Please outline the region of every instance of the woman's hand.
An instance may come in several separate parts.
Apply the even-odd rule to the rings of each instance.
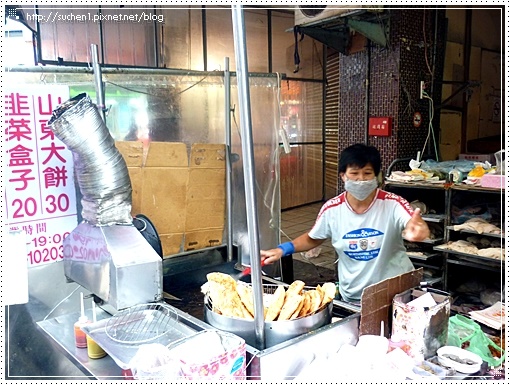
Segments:
[[[278,247],[270,250],[260,250],[262,262],[263,260],[265,264],[271,264],[279,260],[283,255],[283,251],[282,249]]]
[[[409,241],[415,242],[419,242],[424,240],[428,238],[430,234],[430,231],[427,224],[421,217],[421,212],[419,208],[416,208],[412,215],[411,219],[408,222],[404,230],[404,238]]]

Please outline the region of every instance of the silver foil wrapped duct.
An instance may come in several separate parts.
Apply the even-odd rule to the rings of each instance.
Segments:
[[[86,94],[82,93],[58,106],[53,112],[52,117],[48,123],[55,135],[72,151],[75,171],[80,191],[82,195],[82,218],[93,225],[132,224],[131,208],[132,200],[132,189],[127,167],[122,156],[115,146],[114,141],[101,117],[97,108]]]

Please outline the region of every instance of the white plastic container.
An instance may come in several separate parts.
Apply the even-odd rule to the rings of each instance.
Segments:
[[[453,346],[444,346],[438,349],[437,354],[439,362],[443,365],[454,369],[458,372],[466,374],[472,374],[478,372],[480,369],[483,361],[481,357],[476,354],[461,348]],[[453,356],[458,357],[458,359],[463,360],[468,360],[470,363],[461,363],[451,357]]]
[[[413,368],[413,372],[418,375],[422,377],[438,377],[438,379],[444,379],[447,375],[447,370],[438,365],[435,364],[429,361],[424,360],[418,365]]]
[[[383,336],[373,335],[363,335],[359,337],[358,342],[356,346],[357,350],[363,353],[366,359],[374,361],[380,360],[385,356],[388,351],[389,343],[388,339]]]

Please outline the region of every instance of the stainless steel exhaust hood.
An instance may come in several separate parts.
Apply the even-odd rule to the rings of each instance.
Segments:
[[[57,137],[73,152],[74,168],[82,198],[82,214],[84,221],[78,225],[64,241],[64,271],[67,278],[81,285],[118,310],[142,303],[157,301],[162,298],[162,259],[135,227],[131,215],[131,185],[127,167],[97,109],[88,96],[81,94],[58,106],[48,124]]]

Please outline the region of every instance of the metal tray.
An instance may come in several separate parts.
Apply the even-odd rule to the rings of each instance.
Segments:
[[[322,306],[314,313],[291,320],[269,321],[264,322],[265,341],[266,349],[293,338],[316,330],[323,326],[331,323],[332,316],[333,302]],[[254,320],[235,318],[221,315],[213,311],[210,297],[205,294],[204,301],[204,321],[217,329],[232,333],[244,339],[247,344],[251,346],[257,346],[255,330]],[[263,284],[263,294],[272,294],[279,285],[275,284]],[[310,290],[315,288],[305,286],[304,290]]]
[[[106,331],[109,318],[81,327],[81,329],[101,347],[115,362],[121,369],[130,369],[130,361],[136,354],[140,346],[146,343],[125,343],[116,341],[109,337]],[[197,331],[182,323],[178,322],[173,322],[171,327],[166,333],[155,339],[151,339],[148,343],[158,343],[166,346],[187,337],[194,335]]]

